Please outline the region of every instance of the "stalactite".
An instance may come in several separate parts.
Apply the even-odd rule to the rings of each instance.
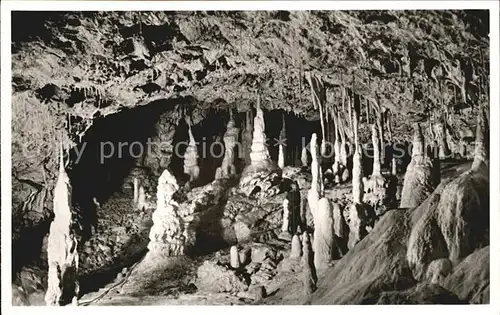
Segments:
[[[326,151],[325,128],[323,108],[326,100],[325,99],[326,95],[324,85],[322,79],[308,72],[306,77],[311,87],[311,92],[314,109],[319,109],[321,129],[322,133],[322,140],[320,148],[321,156],[326,155]]]

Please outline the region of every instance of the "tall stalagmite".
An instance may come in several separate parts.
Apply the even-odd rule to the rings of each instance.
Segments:
[[[164,170],[158,181],[157,192],[157,206],[152,217],[153,225],[151,228],[149,236],[150,240],[148,247],[149,251],[154,254],[158,254],[164,256],[176,256],[186,254],[187,245],[194,243],[193,239],[195,237],[179,212],[179,204],[173,198],[174,194],[178,191],[179,187],[175,178],[168,170]]]
[[[250,108],[246,113],[245,125],[244,129],[242,133],[242,147],[244,152],[243,153],[245,164],[246,165],[250,165],[251,161],[250,157],[252,141],[253,137],[252,135],[253,133],[253,115],[252,108]]]
[[[79,285],[77,280],[78,264],[79,255],[77,251],[78,242],[73,228],[76,222],[71,208],[72,188],[69,178],[64,168],[63,155],[63,150],[61,144],[60,155],[59,173],[54,191],[54,201],[53,205],[54,219],[50,226],[47,249],[49,270],[48,273],[48,285],[45,297],[45,301],[47,305],[62,305],[72,302],[76,305],[79,292]]]
[[[312,159],[311,166],[312,179],[311,188],[309,189],[307,197],[309,208],[314,219],[315,213],[317,209],[317,205],[320,198],[323,197],[323,185],[321,167],[318,160],[317,136],[314,132],[311,137],[310,147]]]
[[[432,192],[435,188],[437,184],[435,180],[435,173],[440,171],[439,169],[435,169],[431,159],[426,155],[424,139],[419,123],[414,124],[414,134],[412,152],[412,158],[405,175],[401,197],[400,208],[412,208],[421,204]]]
[[[190,140],[185,152],[184,157],[184,173],[190,176],[190,182],[196,181],[199,176],[200,170],[198,164],[198,153],[197,149],[196,142],[192,133],[191,124],[187,124],[189,125],[188,132]]]
[[[239,128],[237,128],[233,118],[232,112],[230,112],[230,117],[227,125],[227,129],[223,139],[225,146],[225,154],[223,159],[222,164],[216,171],[216,178],[225,178],[231,176],[236,175],[236,168],[234,164],[235,158],[235,146],[237,145],[239,130]]]
[[[283,114],[282,123],[282,128],[280,132],[279,139],[279,146],[278,161],[278,165],[282,170],[285,166],[285,159],[286,155],[285,150],[286,136],[285,117]]]

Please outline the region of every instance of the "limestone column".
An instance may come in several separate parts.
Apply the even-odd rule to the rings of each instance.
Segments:
[[[45,297],[45,301],[47,305],[63,305],[71,302],[76,305],[80,288],[77,280],[78,264],[79,255],[77,249],[78,243],[75,232],[73,228],[76,218],[73,216],[71,199],[72,189],[69,178],[64,167],[62,146],[61,144],[59,172],[54,191],[54,200],[53,204],[54,218],[50,226],[47,249],[49,270],[48,273],[48,285]]]
[[[184,155],[184,173],[190,176],[190,182],[196,181],[199,176],[200,170],[198,164],[198,153],[197,149],[196,142],[192,133],[191,126],[189,123],[188,135],[190,140],[188,146]]]
[[[151,228],[149,236],[150,241],[148,247],[150,253],[166,256],[173,256],[184,255],[186,251],[186,245],[194,243],[192,239],[193,235],[184,221],[179,212],[179,205],[173,198],[174,193],[178,191],[179,187],[175,178],[168,170],[164,170],[158,181],[157,194],[157,206],[152,217],[153,225]]]
[[[237,128],[233,118],[232,112],[230,110],[230,118],[227,125],[227,129],[223,139],[225,146],[225,154],[223,159],[222,164],[216,171],[216,178],[226,178],[231,176],[236,175],[236,169],[234,164],[235,156],[234,150],[238,140],[239,129]]]

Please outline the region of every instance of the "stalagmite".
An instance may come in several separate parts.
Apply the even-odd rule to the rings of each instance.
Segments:
[[[431,159],[426,155],[424,140],[419,123],[414,125],[414,134],[412,152],[412,158],[410,163],[407,168],[404,181],[401,197],[400,208],[412,208],[421,204],[432,192],[435,188],[437,184],[434,179],[435,173],[439,171],[433,164]]]
[[[290,216],[289,201],[288,199],[284,199],[283,204],[283,218],[281,232],[278,238],[281,239],[285,240],[289,240],[293,237],[292,236],[289,230],[290,230]]]
[[[451,151],[449,147],[447,139],[446,125],[444,122],[440,122],[435,125],[435,127],[437,132],[434,133],[436,133],[439,145],[439,149],[438,153],[439,155],[439,159],[444,160],[450,157]]]
[[[264,113],[260,106],[260,94],[257,99],[256,108],[256,115],[254,120],[253,135],[250,156],[251,163],[245,168],[243,172],[242,177],[244,177],[248,174],[264,171],[270,171],[278,169],[277,165],[271,160],[268,149],[266,145],[265,124],[264,117]]]
[[[230,117],[227,125],[227,129],[224,136],[223,140],[225,145],[225,154],[223,159],[222,164],[216,171],[216,179],[222,178],[226,178],[231,176],[236,175],[236,169],[234,164],[235,158],[235,154],[234,150],[238,140],[239,128],[237,128],[233,118],[232,112],[230,110]]]
[[[364,189],[365,189],[364,202],[376,209],[378,208],[387,202],[395,199],[396,190],[390,190],[390,181],[382,175],[381,168],[381,157],[379,131],[376,125],[372,125],[373,162],[373,169],[372,174],[366,183]]]
[[[145,190],[143,186],[140,186],[139,189],[136,205],[137,209],[139,210],[143,210],[146,206],[146,194]]]
[[[197,149],[196,142],[192,133],[191,124],[188,124],[188,132],[190,140],[185,152],[184,157],[184,173],[190,176],[190,182],[196,181],[199,176],[200,170],[198,164],[198,153]]]
[[[308,199],[309,208],[313,217],[315,217],[315,213],[319,199],[323,196],[323,185],[321,167],[318,160],[317,143],[317,137],[315,133],[313,133],[311,139],[310,147],[312,159],[311,166],[312,180],[311,187],[308,192],[307,201]]]
[[[305,298],[306,302],[310,301],[312,293],[316,290],[316,286],[317,278],[312,257],[313,253],[312,252],[310,239],[308,233],[304,232],[302,239],[302,253],[303,251],[302,260],[302,277],[304,289]]]
[[[251,108],[246,112],[245,127],[242,134],[242,146],[244,151],[243,153],[244,155],[245,165],[250,165],[251,161],[250,156],[252,142],[253,136],[252,137],[253,131],[253,113]]]
[[[353,203],[362,203],[364,193],[363,176],[362,160],[361,151],[362,153],[361,146],[357,143],[353,157],[352,183],[353,189]]]
[[[349,228],[346,222],[343,214],[339,204],[334,202],[332,206],[333,208],[332,212],[333,218],[333,230],[336,237],[336,242],[340,250],[341,255],[347,253],[347,246],[349,235]]]
[[[166,256],[176,256],[186,254],[187,244],[193,244],[193,233],[188,228],[186,223],[178,212],[179,204],[173,198],[174,194],[178,191],[179,187],[175,178],[168,170],[164,170],[158,181],[157,192],[157,206],[152,217],[153,225],[150,230],[149,237],[150,241],[148,247],[150,253]]]
[[[340,136],[341,140],[339,152],[340,156],[341,170],[345,169],[347,166],[347,154],[346,147],[347,145],[345,132],[344,128],[345,128],[344,124],[342,121],[339,112],[338,123],[339,121],[340,132]]]
[[[489,130],[487,116],[484,105],[480,107],[480,112],[478,116],[476,130],[476,139],[474,153],[474,158],[472,166],[472,169],[476,169],[480,167],[480,165],[484,163],[484,164],[488,165],[489,153],[488,155],[489,141]]]
[[[237,246],[235,246],[233,245],[230,249],[230,266],[234,269],[239,269],[240,267],[240,259],[238,250]]]
[[[292,239],[291,246],[290,258],[298,258],[302,256],[302,245],[300,239],[298,235],[294,235]]]
[[[308,167],[309,165],[308,160],[307,147],[305,146],[303,146],[301,152],[301,162],[303,167]]]
[[[278,165],[282,170],[285,166],[285,159],[286,155],[285,150],[286,136],[285,117],[283,114],[282,123],[282,128],[280,132],[279,139],[279,146],[278,161]]]
[[[70,302],[77,304],[79,290],[79,286],[77,278],[79,257],[77,250],[78,241],[73,227],[76,223],[71,208],[72,189],[69,178],[64,168],[62,143],[61,145],[60,152],[60,158],[59,173],[54,191],[54,200],[53,204],[54,218],[50,226],[47,249],[49,272],[48,270],[47,291],[45,297],[45,301],[47,305],[63,305]]]
[[[313,247],[314,255],[314,265],[317,272],[328,268],[329,264],[332,260],[332,258],[339,258],[334,256],[334,252],[337,248],[334,237],[334,229],[333,231],[334,224],[332,214],[332,207],[330,201],[324,197],[319,200],[315,216],[314,237]]]
[[[134,195],[133,200],[134,204],[137,204],[139,195],[139,179],[136,177],[134,177],[133,182]]]

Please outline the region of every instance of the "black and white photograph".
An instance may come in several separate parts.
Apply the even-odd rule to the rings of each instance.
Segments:
[[[92,306],[138,306],[371,305],[374,310],[379,305],[484,305],[483,313],[498,314],[499,266],[498,151],[498,64],[499,4],[493,1],[434,4],[426,2],[396,8],[396,2],[344,2],[345,6],[316,2],[311,6],[289,2],[248,3],[232,8],[230,2],[176,4],[102,1],[91,3],[59,1],[20,6],[10,1],[2,7],[2,103],[1,110],[2,198],[2,307],[14,314],[17,306],[59,307]]]

